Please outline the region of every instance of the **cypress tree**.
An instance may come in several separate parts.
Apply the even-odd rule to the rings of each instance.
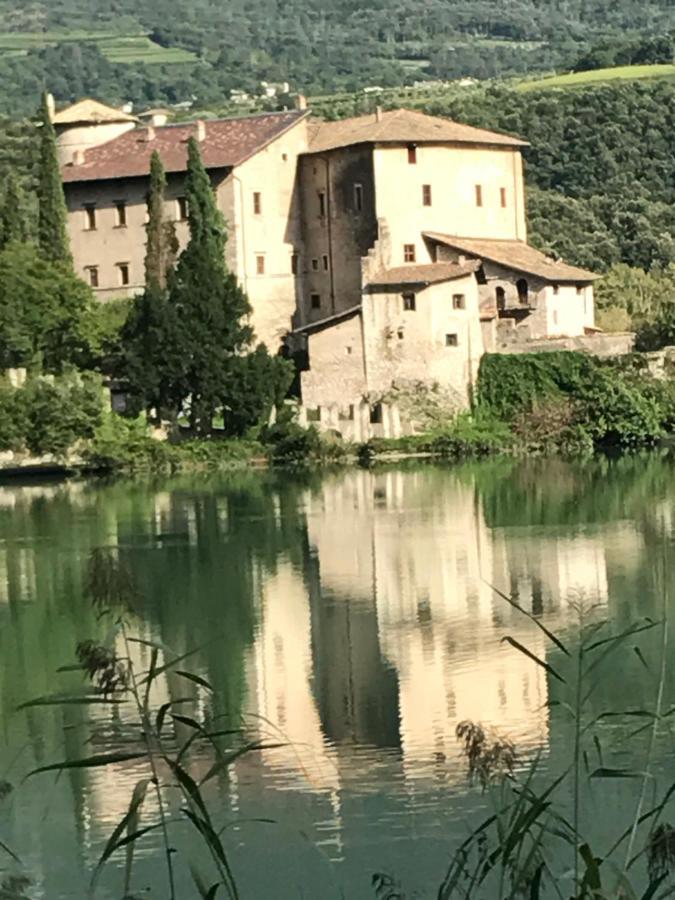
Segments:
[[[199,434],[211,431],[212,420],[218,406],[228,402],[232,390],[233,372],[253,338],[252,330],[245,320],[251,311],[248,300],[233,274],[227,270],[224,252],[226,237],[225,223],[217,207],[211,182],[202,162],[197,141],[193,137],[188,144],[188,166],[186,182],[186,196],[188,207],[189,242],[179,261],[169,287],[169,303],[175,313],[179,334],[173,344],[175,371],[175,397],[189,403],[191,427]]]
[[[167,274],[173,268],[178,250],[178,244],[174,223],[165,219],[165,198],[166,178],[163,165],[158,152],[154,151],[151,158],[150,175],[150,185],[148,197],[148,222],[146,228],[147,238],[145,264],[145,279],[146,289],[155,292],[162,290],[166,287]]]
[[[40,131],[40,148],[38,170],[38,242],[43,255],[47,260],[72,265],[72,259],[69,248],[66,223],[66,208],[62,182],[57,154],[56,137],[50,114],[47,94],[43,93],[40,114],[42,124]]]
[[[25,207],[25,200],[19,184],[12,172],[6,178],[4,191],[0,205],[0,250],[11,242],[24,242],[28,240],[29,230]]]

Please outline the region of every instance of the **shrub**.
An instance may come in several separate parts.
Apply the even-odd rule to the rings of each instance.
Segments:
[[[65,376],[51,380],[38,379],[28,382],[26,386],[18,392],[18,401],[24,405],[27,422],[27,430],[25,434],[25,446],[34,454],[49,453],[62,456],[78,441],[92,438],[103,416],[101,379],[91,373]]]

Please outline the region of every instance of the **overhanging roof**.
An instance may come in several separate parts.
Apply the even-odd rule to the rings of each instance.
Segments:
[[[420,265],[409,265],[387,269],[373,275],[367,283],[366,289],[369,293],[386,292],[397,286],[405,286],[421,288],[427,287],[433,284],[445,282],[461,278],[476,272],[480,265],[479,261],[473,260],[464,264],[452,263],[435,263]]]

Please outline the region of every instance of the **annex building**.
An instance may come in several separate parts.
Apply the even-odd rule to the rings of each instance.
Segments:
[[[363,439],[373,434],[397,434],[415,427],[413,415],[400,397],[430,390],[460,409],[468,404],[483,352],[522,349],[535,342],[586,338],[594,333],[593,273],[551,258],[528,245],[521,151],[527,145],[517,138],[406,110],[375,113],[337,122],[317,122],[306,109],[168,126],[164,115],[141,120],[90,99],[54,113],[68,210],[70,238],[76,268],[102,299],[131,294],[143,288],[146,206],[151,153],[157,149],[167,171],[167,202],[182,245],[188,236],[184,180],[189,136],[196,136],[228,229],[226,260],[250,298],[255,334],[273,351],[283,346],[302,360],[301,391],[306,418],[350,438]]]

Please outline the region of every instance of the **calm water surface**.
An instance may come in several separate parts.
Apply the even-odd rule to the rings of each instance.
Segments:
[[[173,675],[158,686],[155,701],[189,696],[191,713],[247,721],[252,732],[285,741],[286,746],[239,759],[228,781],[214,782],[209,798],[230,850],[243,899],[340,898],[372,900],[371,875],[379,870],[399,877],[411,898],[434,898],[452,847],[479,821],[488,801],[467,780],[454,733],[458,722],[469,718],[493,727],[516,743],[524,760],[538,751],[548,772],[569,760],[572,726],[548,704],[554,689],[549,675],[503,639],[507,634],[556,667],[559,654],[536,627],[508,606],[488,585],[518,596],[520,604],[573,643],[577,604],[594,605],[618,632],[643,615],[659,617],[663,599],[656,569],[670,552],[675,510],[675,467],[664,458],[649,456],[580,464],[501,461],[452,468],[420,467],[305,478],[264,474],[184,479],[154,483],[38,483],[0,486],[0,773],[17,787],[0,809],[0,837],[18,851],[34,881],[36,897],[57,900],[84,898],[92,869],[144,769],[132,762],[94,771],[39,775],[18,786],[32,766],[90,755],[129,737],[130,710],[34,709],[15,712],[20,702],[73,685],[57,669],[72,662],[77,641],[106,636],[82,592],[83,573],[92,547],[115,547],[132,570],[143,594],[134,630],[179,654],[198,648],[186,665],[213,683],[215,696]],[[653,705],[654,680],[632,648],[638,644],[648,666],[659,642],[648,634],[628,642],[604,667],[590,702],[591,713]],[[586,822],[601,847],[630,816],[636,790],[623,780],[587,792]],[[159,838],[151,832],[139,847],[133,896],[166,899]],[[599,732],[605,764],[641,766],[642,737],[625,744],[625,728],[613,722]],[[668,734],[658,744],[657,785],[675,780],[675,757]],[[99,897],[120,900],[123,863],[113,861],[101,883]],[[200,857],[187,825],[176,825],[173,836],[180,858]],[[179,865],[180,900],[196,897],[185,867]],[[149,664],[144,646],[137,644],[138,666]],[[208,764],[197,755],[192,763],[198,771]]]

